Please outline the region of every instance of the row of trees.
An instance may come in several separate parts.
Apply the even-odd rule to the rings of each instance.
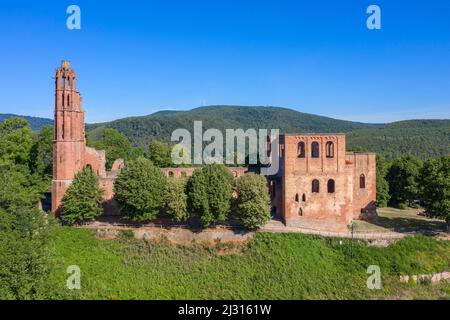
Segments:
[[[270,206],[267,183],[264,177],[251,173],[234,180],[230,172],[224,165],[212,164],[196,169],[191,177],[187,178],[165,177],[159,168],[149,160],[143,157],[128,161],[117,178],[114,185],[115,199],[119,203],[122,216],[135,221],[143,221],[155,218],[159,216],[165,216],[177,222],[184,222],[191,218],[197,218],[203,227],[235,217],[246,228],[255,228],[264,225],[270,218]],[[73,224],[98,216],[101,212],[101,196],[102,192],[99,188],[97,178],[88,166],[81,172],[76,177],[63,198],[62,203],[61,217],[66,223]],[[232,197],[235,189],[237,196]]]
[[[446,219],[447,223],[450,223],[450,156],[446,156],[438,158],[433,158],[423,161],[411,155],[396,158],[389,162],[379,156],[377,159],[377,201],[379,206],[384,206],[391,205],[400,208],[423,206],[428,214],[433,217],[438,217]]]

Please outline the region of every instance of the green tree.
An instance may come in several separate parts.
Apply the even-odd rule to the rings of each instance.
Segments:
[[[389,185],[386,179],[387,174],[389,169],[389,164],[383,156],[377,156],[376,167],[376,176],[377,198],[377,207],[386,207],[390,199],[389,190]]]
[[[61,204],[61,208],[60,217],[63,222],[70,225],[94,218],[98,216],[102,213],[103,192],[99,186],[98,182],[98,178],[89,166],[88,166],[78,173],[77,173],[72,183],[64,195]]]
[[[130,159],[131,154],[132,150],[130,143],[127,137],[115,129],[109,128],[105,128],[103,131],[101,141],[91,141],[91,143],[96,149],[105,150],[106,156],[106,168],[111,169],[112,165],[116,159],[122,158],[122,159],[126,160]]]
[[[188,220],[189,215],[187,209],[186,181],[186,179],[181,178],[169,177],[167,180],[162,199],[162,208],[163,212],[175,221],[179,222]]]
[[[42,191],[39,185],[37,185],[27,169],[27,167],[15,165],[9,161],[0,160],[0,208],[11,211],[24,207],[31,207],[35,206],[41,198]]]
[[[53,149],[53,136],[54,126],[46,126],[42,128],[37,136],[37,138],[32,147],[31,154],[31,164],[33,171],[41,177],[46,180],[51,180],[52,176]]]
[[[399,206],[400,208],[412,205],[413,201],[419,199],[419,187],[418,180],[420,171],[422,164],[420,160],[413,156],[410,155],[394,159],[388,171],[387,178],[389,185],[389,190],[393,204]]]
[[[148,151],[148,159],[152,161],[154,165],[161,168],[164,167],[168,167],[172,166],[171,154],[171,150],[170,146],[166,142],[158,140],[154,140],[149,144]]]
[[[425,162],[421,171],[420,180],[421,183],[422,197],[426,211],[431,217],[445,218],[448,227],[450,223],[450,156],[445,156],[440,158],[432,158],[426,161]]]
[[[207,226],[215,222],[225,220],[230,212],[230,208],[232,192],[233,178],[230,172],[224,165],[216,164],[209,164],[201,169],[195,170],[188,182],[187,188],[188,198],[188,206],[191,214],[199,216],[202,225]]]
[[[48,298],[49,290],[49,276],[52,264],[51,259],[50,232],[53,224],[51,219],[45,217],[44,214],[35,208],[24,208],[17,208],[13,211],[8,211],[0,208],[0,299],[43,299]]]
[[[262,176],[253,173],[249,173],[242,176],[237,179],[237,217],[242,225],[248,228],[256,228],[264,225],[271,218],[270,213],[270,201],[268,188],[266,179]]]
[[[114,186],[115,198],[120,206],[122,215],[133,220],[140,221],[154,218],[159,211],[165,184],[165,178],[160,169],[147,159],[140,157],[135,160],[130,160],[122,170],[116,180]]]
[[[33,142],[33,132],[24,118],[9,118],[0,125],[0,159],[7,161],[10,161],[17,165],[30,166],[30,155]]]

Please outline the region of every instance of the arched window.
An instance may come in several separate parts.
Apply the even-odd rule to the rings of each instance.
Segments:
[[[319,193],[319,181],[316,179],[315,178],[312,182],[312,193]]]
[[[299,216],[303,216],[303,209],[301,208],[299,208],[298,213]]]
[[[295,196],[295,201],[298,202],[299,202],[299,197],[298,192]]]
[[[366,175],[362,174],[360,176],[360,188],[363,189],[365,188],[365,176]]]
[[[302,141],[298,143],[298,157],[301,158],[305,158],[305,143]]]
[[[319,143],[315,141],[313,143],[312,141],[311,148],[311,157],[314,158],[319,158]]]
[[[170,177],[174,177],[174,173],[171,171],[169,171],[168,176]]]
[[[333,158],[334,156],[334,143],[330,141],[329,140],[326,144],[326,157],[329,158]]]
[[[329,179],[327,185],[327,189],[328,193],[334,193],[335,191],[335,181],[333,179]]]
[[[306,202],[306,196],[305,192],[302,196],[302,201],[305,202]]]

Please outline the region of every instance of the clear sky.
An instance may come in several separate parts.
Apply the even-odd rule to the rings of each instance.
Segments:
[[[450,118],[450,0],[383,0],[283,1],[248,0],[120,1],[59,0],[55,1],[0,1],[0,112],[47,117],[53,117],[53,72],[62,59],[70,60],[78,75],[78,87],[82,94],[88,122],[100,122],[133,115],[146,115],[162,109],[184,110],[204,105],[218,104],[283,106],[305,112],[345,119],[369,122],[384,122],[416,118]],[[382,30],[368,30],[366,26],[366,9],[372,3],[381,7]],[[81,30],[68,30],[66,26],[66,7],[76,3],[81,9]]]

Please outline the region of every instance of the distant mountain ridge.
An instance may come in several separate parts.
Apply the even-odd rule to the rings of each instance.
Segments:
[[[410,153],[421,158],[450,154],[450,120],[409,120],[383,124],[371,124],[341,120],[300,112],[290,109],[277,107],[247,106],[205,106],[186,111],[160,111],[147,116],[131,117],[108,122],[88,125],[86,130],[97,140],[105,127],[114,128],[123,133],[128,137],[133,145],[145,148],[151,140],[158,139],[169,141],[172,131],[178,128],[184,128],[193,132],[193,120],[202,120],[204,129],[215,128],[224,132],[224,129],[252,128],[279,129],[283,133],[347,133],[347,148],[353,150],[365,150],[375,152],[390,158]]]
[[[34,131],[38,131],[44,126],[49,125],[53,125],[53,120],[51,119],[38,117],[26,116],[11,114],[0,114],[0,123],[7,119],[14,117],[18,117],[23,118],[27,120],[30,126]]]
[[[203,124],[203,130],[210,128],[215,128],[220,130],[241,128],[245,130],[249,128],[262,129],[280,129],[280,133],[346,133],[347,146],[348,150],[363,150],[375,152],[389,158],[404,155],[409,153],[422,158],[446,155],[450,154],[450,119],[440,120],[407,120],[384,124],[371,124],[341,120],[300,112],[291,109],[276,107],[248,106],[207,106],[185,111],[167,110],[162,110],[146,116],[130,117],[103,123],[87,124],[85,129],[95,140],[100,138],[104,128],[114,128],[126,135],[133,145],[146,148],[149,142],[156,139],[170,140],[171,133],[177,128],[184,128],[192,132],[194,120],[201,120]],[[53,124],[53,120],[44,118],[24,117],[29,120],[34,130],[39,130],[39,126]],[[0,114],[0,122],[6,117],[14,116]]]
[[[146,116],[124,118],[106,123],[88,125],[88,129],[94,137],[98,137],[102,127],[109,127],[114,128],[126,134],[134,145],[140,146],[148,144],[152,139],[160,139],[169,140],[172,132],[178,128],[184,128],[193,132],[193,121],[202,121],[204,129],[213,128],[221,130],[241,128],[245,130],[249,128],[260,129],[278,129],[282,132],[315,132],[319,133],[328,132],[340,132],[344,133],[358,129],[376,127],[376,125],[340,120],[299,112],[291,109],[275,107],[221,106],[205,106],[186,111],[162,111]]]

